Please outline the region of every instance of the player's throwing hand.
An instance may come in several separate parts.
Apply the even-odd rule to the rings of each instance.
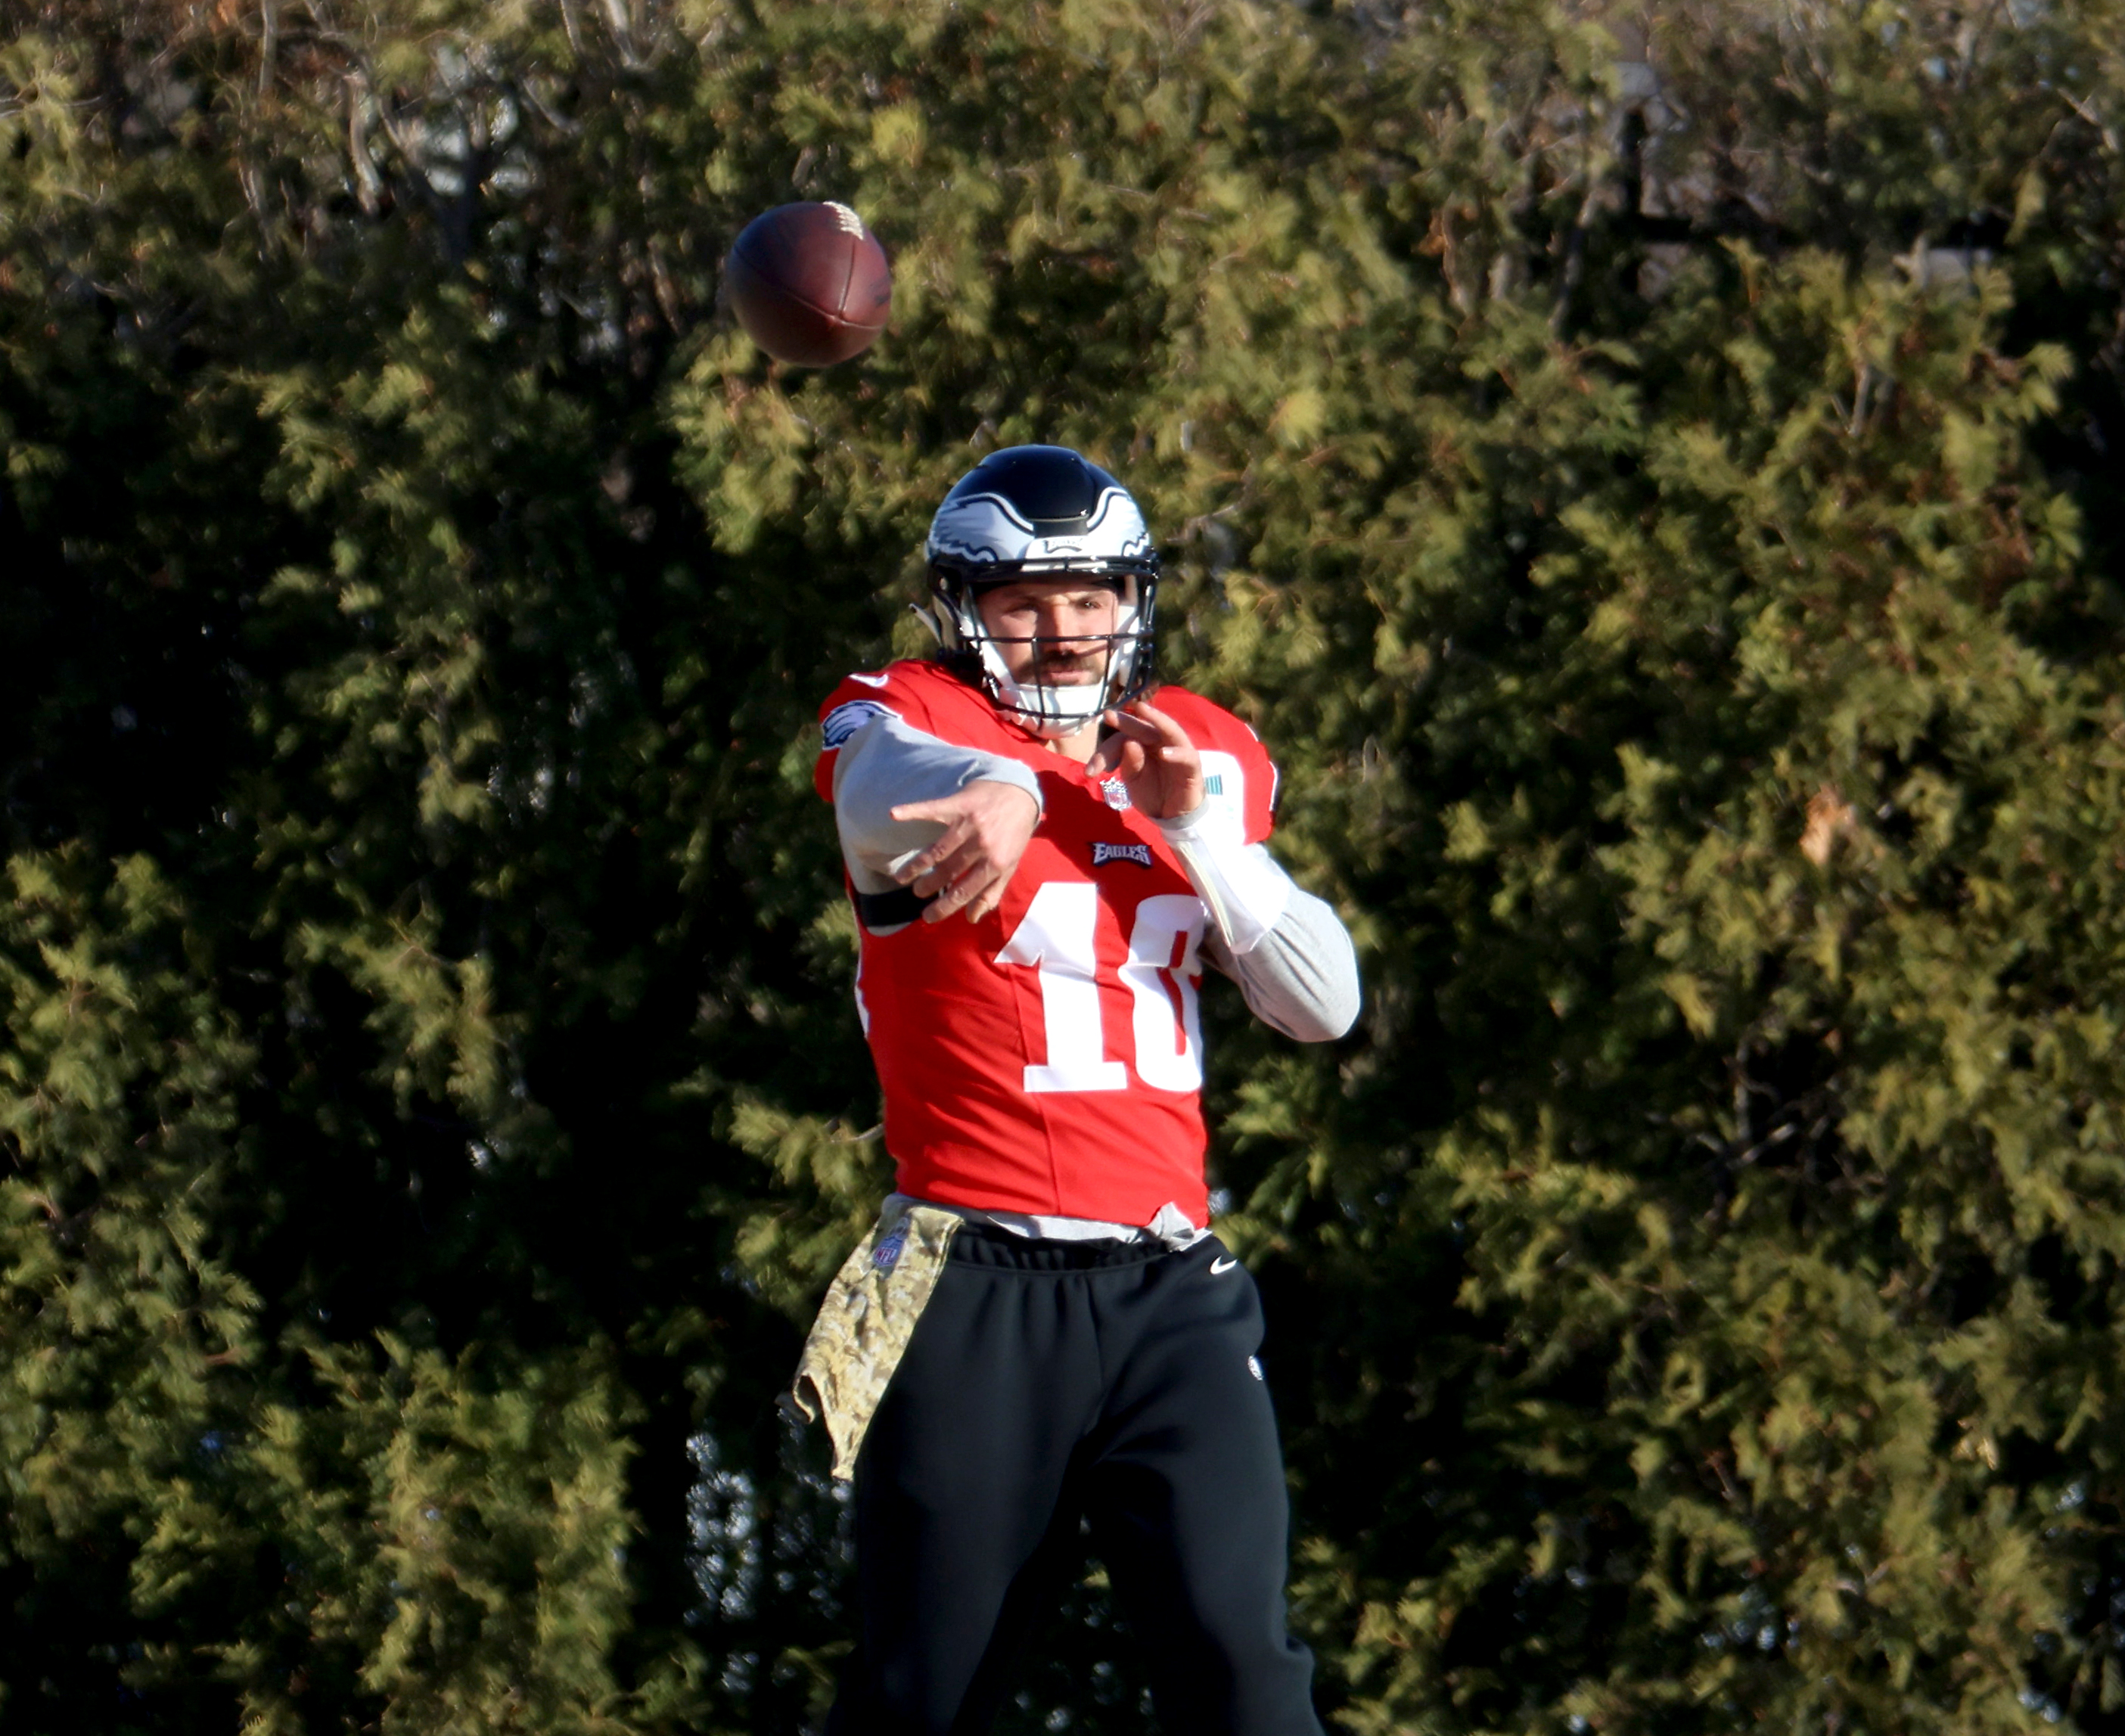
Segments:
[[[995,910],[1041,819],[1039,805],[1026,790],[1015,784],[978,779],[949,797],[897,806],[890,810],[893,821],[936,821],[946,828],[933,844],[898,867],[894,877],[921,896],[935,898],[924,911],[924,921],[938,923],[964,907],[970,920],[978,922]]]
[[[1136,699],[1123,708],[1108,710],[1104,716],[1114,732],[1095,748],[1086,769],[1094,779],[1117,774],[1127,788],[1133,804],[1153,820],[1177,818],[1194,812],[1204,799],[1204,777],[1199,752],[1180,724],[1145,699]]]

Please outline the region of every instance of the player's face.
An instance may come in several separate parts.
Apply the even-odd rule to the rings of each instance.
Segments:
[[[982,619],[1013,680],[1023,684],[1055,687],[1089,685],[1103,680],[1108,666],[1110,637],[1116,632],[1121,604],[1116,581],[1069,576],[1012,581],[982,591],[976,600]]]

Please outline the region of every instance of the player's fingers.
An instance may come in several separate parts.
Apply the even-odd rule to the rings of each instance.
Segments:
[[[992,835],[979,830],[913,886],[916,894],[933,900],[924,913],[926,920],[941,921],[964,908],[972,920],[979,921],[1000,907],[1003,894],[1030,840],[1005,828]]]
[[[966,908],[968,922],[978,923],[985,920],[1000,907],[1008,876],[1000,874],[993,878],[988,887]]]
[[[943,797],[897,805],[888,810],[890,816],[897,821],[935,820],[950,822],[962,816],[967,806],[964,793]]]
[[[1007,875],[1030,842],[1030,833],[1012,823],[1014,815],[993,813],[969,815],[921,854],[910,859],[898,873],[902,884],[912,883],[918,896],[930,896],[978,868],[1000,868]]]
[[[968,915],[978,921],[999,908],[1005,892],[1030,842],[1030,839],[1012,838],[1002,840],[1000,847],[992,851],[987,882],[969,907]]]
[[[935,864],[912,884],[918,896],[929,896],[964,882],[978,887],[980,879],[969,880],[970,876],[985,876],[1014,867],[1025,846],[1019,841],[991,836],[973,829],[959,848]]]
[[[1124,775],[1131,779],[1139,775],[1144,764],[1152,762],[1185,767],[1192,766],[1199,757],[1192,743],[1177,723],[1161,713],[1145,717],[1124,713],[1118,714],[1118,733],[1108,738],[1110,742],[1124,742],[1124,752],[1132,755]]]
[[[1146,699],[1133,701],[1127,715],[1153,733],[1161,757],[1170,760],[1184,760],[1195,753],[1194,744],[1180,722]]]
[[[964,849],[939,867],[931,877],[934,885],[954,892],[961,903],[984,892],[991,893],[990,907],[1000,900],[1001,891],[1024,853],[1023,840],[971,839]],[[918,893],[926,891],[918,884]]]
[[[967,895],[956,887],[947,887],[928,904],[923,912],[923,919],[926,923],[935,924],[948,920],[961,908]]]
[[[907,859],[893,871],[893,877],[905,886],[937,870],[937,865],[948,859],[965,840],[965,832],[952,833],[949,831],[930,848]]]
[[[987,889],[996,877],[995,864],[983,859],[944,887],[934,901],[924,911],[924,920],[935,923],[948,919]]]
[[[1105,715],[1117,733],[1107,738],[1102,746],[1110,746],[1118,740],[1130,741],[1147,745],[1158,742],[1164,738],[1156,722],[1138,716],[1132,710],[1110,710]]]
[[[969,839],[958,848],[926,868],[913,881],[902,882],[911,885],[918,896],[928,897],[938,895],[972,869],[987,860],[987,854],[981,849],[977,841]]]
[[[895,878],[904,886],[933,873],[938,865],[958,852],[964,844],[972,832],[971,824],[963,816],[954,821],[932,844],[901,864],[894,872]]]

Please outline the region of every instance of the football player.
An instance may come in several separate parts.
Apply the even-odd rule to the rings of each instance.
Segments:
[[[824,704],[817,788],[832,802],[861,936],[857,1001],[884,1094],[884,1138],[898,1179],[877,1230],[845,1266],[809,1341],[797,1395],[826,1414],[839,1475],[853,1475],[860,1630],[827,1729],[837,1736],[983,1730],[1001,1700],[1014,1645],[1073,1560],[1082,1517],[1147,1654],[1161,1723],[1173,1735],[1317,1736],[1308,1653],[1284,1630],[1287,1494],[1259,1351],[1263,1324],[1253,1282],[1209,1230],[1198,985],[1205,963],[1235,979],[1254,1014],[1300,1042],[1340,1037],[1359,1010],[1355,954],[1335,912],[1296,887],[1267,852],[1277,774],[1252,731],[1209,700],[1153,682],[1157,557],[1144,520],[1125,488],[1074,451],[1034,445],[994,452],[949,492],[926,547],[939,657],[850,675]]]

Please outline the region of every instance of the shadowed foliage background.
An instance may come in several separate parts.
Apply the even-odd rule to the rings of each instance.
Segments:
[[[2119,699],[2125,402],[2125,12],[2115,0],[1197,6],[1166,1],[0,0],[0,436],[4,436],[0,943],[0,1718],[12,1732],[798,1732],[820,1710],[840,1647],[841,1508],[774,1406],[810,1305],[886,1183],[827,818],[808,793],[814,706],[842,671],[914,651],[915,550],[941,491],[993,444],[1077,444],[1131,482],[1166,548],[1166,666],[1253,721],[1284,764],[1283,854],[1359,935],[1369,1006],[1345,1043],[1298,1052],[1212,997],[1224,1232],[1265,1283],[1297,1514],[1296,1619],[1320,1654],[1322,1708],[1354,1732],[2125,1729],[2125,703]],[[895,325],[860,362],[812,375],[768,365],[715,306],[721,250],[760,208],[830,195],[862,209],[895,259]],[[1095,1567],[1026,1670],[1014,1729],[1135,1729],[1140,1682]]]

